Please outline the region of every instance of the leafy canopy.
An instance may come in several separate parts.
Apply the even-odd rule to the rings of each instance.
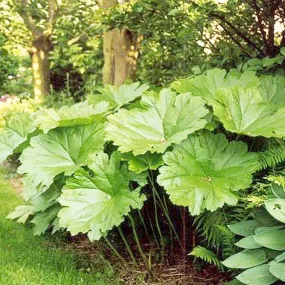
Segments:
[[[59,213],[59,222],[61,226],[65,227],[73,234],[84,233],[88,233],[90,240],[98,240],[115,226],[119,226],[123,221],[125,216],[129,213],[131,209],[141,209],[146,197],[140,194],[140,186],[131,192],[129,185],[130,181],[141,181],[141,178],[128,171],[126,164],[121,164],[120,153],[114,152],[109,159],[107,154],[101,153],[94,156],[92,163],[88,165],[93,172],[93,178],[88,171],[80,169],[75,172],[74,177],[69,178],[59,199],[59,201],[63,207]]]
[[[160,168],[160,174],[157,179],[159,184],[165,188],[167,193],[170,195],[170,199],[174,204],[189,207],[191,214],[197,215],[206,210],[214,211],[226,203],[230,205],[234,205],[238,202],[236,191],[249,187],[252,181],[252,175],[258,167],[257,156],[253,153],[247,152],[247,145],[242,142],[228,142],[226,138],[223,134],[219,134],[215,135],[209,132],[205,132],[199,135],[193,135],[179,145],[174,146],[173,151],[166,152],[162,157],[166,165]]]
[[[197,97],[193,97],[188,93],[177,95],[169,89],[164,89],[158,94],[153,92],[147,95],[142,96],[141,103],[142,107],[128,110],[121,108],[118,112],[107,117],[109,122],[106,128],[106,139],[114,142],[115,145],[119,146],[119,151],[124,152],[133,152],[134,155],[144,154],[148,151],[152,153],[156,152],[163,153],[171,144],[177,144],[186,139],[188,135],[204,127],[207,123],[204,117],[209,113],[205,106],[205,101],[201,98]]]

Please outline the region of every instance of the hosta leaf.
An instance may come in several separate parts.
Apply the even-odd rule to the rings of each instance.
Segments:
[[[277,278],[270,273],[268,264],[264,264],[264,265],[257,266],[253,268],[247,270],[238,275],[236,278],[244,284],[253,285],[268,285],[272,284],[277,281]]]
[[[216,68],[208,71],[204,75],[200,75],[193,78],[179,80],[173,83],[172,86],[173,89],[180,93],[189,92],[195,96],[200,96],[206,99],[213,99],[217,90],[221,88],[230,88],[238,86],[242,86],[246,88],[259,85],[259,81],[254,72],[250,71],[247,71],[243,73],[232,72],[226,75],[226,71],[221,69]]]
[[[266,201],[265,200],[265,205],[266,209],[274,218],[283,223],[285,223],[285,199],[277,198],[275,199],[270,199]]]
[[[285,252],[283,252],[283,253],[275,257],[275,261],[277,262],[281,262],[285,260]]]
[[[282,281],[285,281],[285,263],[279,263],[275,261],[272,261],[270,264],[269,270],[271,274],[275,276],[277,278]]]
[[[17,221],[19,223],[26,223],[29,217],[33,215],[35,211],[34,207],[30,205],[23,205],[16,207],[16,209],[6,217],[9,219],[12,219]]]
[[[235,244],[236,246],[246,249],[254,249],[261,248],[262,246],[256,242],[252,236],[248,236],[240,240],[236,243]]]
[[[24,150],[20,158],[22,164],[17,171],[22,174],[26,173],[29,177],[33,184],[33,188],[39,185],[44,185],[48,187],[51,185],[55,176],[61,173],[65,173],[66,175],[70,175],[81,166],[87,164],[89,155],[103,150],[104,141],[103,143],[104,135],[103,124],[99,123],[95,123],[87,126],[77,126],[70,128],[61,128],[52,130],[47,134],[42,134],[36,137],[33,137],[30,142],[30,147]]]
[[[245,250],[231,256],[221,263],[224,265],[229,268],[242,269],[244,269],[256,266],[261,264],[267,261],[267,257],[265,251],[261,249],[252,249],[248,250]]]
[[[219,89],[215,95],[215,100],[212,100],[210,104],[213,105],[214,113],[220,120],[228,131],[237,133],[255,137],[255,136],[274,137],[280,138],[284,137],[285,131],[285,107],[275,109],[267,102],[263,100],[260,90],[256,88],[249,88],[247,89],[239,87],[231,89]]]
[[[275,231],[268,231],[262,232],[258,234],[253,236],[253,237],[256,242],[264,247],[275,250],[285,250],[285,230],[277,230]]]
[[[94,177],[91,177],[89,173],[83,169],[76,171],[74,177],[68,179],[61,195],[59,201],[64,208],[60,211],[58,215],[60,219],[59,222],[62,227],[66,227],[72,234],[84,233],[88,233],[90,240],[98,240],[114,227],[120,225],[123,221],[125,216],[129,213],[131,209],[140,209],[143,205],[146,196],[140,194],[140,187],[133,191],[129,190],[129,184],[132,179],[134,182],[137,177],[129,173],[126,164],[121,164],[119,153],[113,153],[109,161],[108,155],[104,153],[100,153],[94,157],[94,162],[88,166],[94,173]]]
[[[158,178],[158,183],[165,188],[167,193],[170,195],[170,199],[175,205],[188,206],[191,214],[196,215],[204,211],[205,209],[213,211],[222,206],[226,203],[230,205],[235,205],[237,201],[236,191],[249,187],[252,180],[252,174],[258,168],[257,155],[247,152],[247,147],[245,143],[239,142],[228,142],[225,136],[222,134],[215,135],[208,132],[190,137],[179,145],[174,146],[173,151],[170,151],[163,155],[164,162],[168,166],[162,166]]]
[[[161,154],[147,152],[146,154],[136,156],[131,153],[127,153],[123,155],[123,159],[125,159],[128,161],[128,165],[130,170],[136,173],[140,173],[149,169],[151,170],[155,170],[164,163]]]
[[[147,96],[143,96],[141,102],[147,109],[142,109],[135,108],[130,110],[122,109],[116,114],[108,116],[109,123],[106,128],[106,138],[118,146],[121,152],[132,152],[136,155],[143,154],[147,152],[155,152],[162,153],[172,144],[177,144],[186,139],[188,135],[204,127],[206,123],[204,117],[208,114],[208,110],[204,106],[205,103],[203,99],[198,97],[192,97],[188,94],[181,94],[177,95],[168,89],[163,89],[159,95],[152,93]]]
[[[34,115],[34,125],[38,127],[45,133],[52,129],[59,127],[63,127],[81,125],[86,125],[91,124],[101,115],[105,113],[108,109],[109,103],[104,101],[94,105],[90,105],[86,102],[77,103],[71,106],[64,106],[57,110],[53,109],[45,109],[37,111]]]
[[[281,224],[277,220],[272,217],[264,207],[256,207],[252,212],[254,220],[256,220],[260,225],[260,227],[266,227],[271,228],[275,226],[279,226]]]
[[[275,184],[270,184],[270,188],[275,197],[278,198],[285,199],[285,193],[284,189],[285,190],[283,185],[278,185],[274,183]]]
[[[139,81],[131,84],[125,84],[118,87],[110,85],[107,85],[103,88],[98,89],[98,91],[102,94],[91,95],[88,97],[88,101],[93,104],[96,104],[102,101],[107,101],[110,105],[111,108],[119,108],[126,104],[131,102],[142,95],[145,91],[149,89],[149,86],[146,84],[140,85]]]
[[[32,126],[32,122],[28,113],[21,113],[12,116],[14,117],[8,119],[5,128],[0,131],[0,163],[6,160],[8,156],[16,152],[20,152],[22,150],[21,147],[28,139],[28,135],[34,131],[35,127]]]
[[[246,220],[248,221],[244,221],[237,223],[229,225],[228,226],[228,227],[234,234],[242,236],[249,236],[253,234],[254,234],[256,228],[260,227],[260,223],[255,220]]]
[[[283,226],[273,226],[271,227],[260,227],[255,229],[255,234],[258,234],[264,232],[274,231],[279,230],[285,227]]]

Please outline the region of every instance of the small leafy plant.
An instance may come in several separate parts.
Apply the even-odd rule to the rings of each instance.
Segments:
[[[235,245],[244,250],[229,257],[222,263],[227,267],[237,269],[247,269],[235,277],[244,284],[250,284],[267,285],[272,284],[278,280],[285,281],[285,241],[284,237],[285,231],[285,195],[284,188],[280,185],[274,184],[270,186],[275,197],[265,201],[265,208],[262,212],[262,216],[257,216],[257,219],[249,220],[235,224],[229,225],[229,229],[235,234],[242,237]],[[266,214],[266,210],[270,215]]]

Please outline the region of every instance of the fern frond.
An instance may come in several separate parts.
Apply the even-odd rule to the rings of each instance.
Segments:
[[[224,225],[226,220],[225,213],[221,211],[217,211],[213,212],[206,212],[194,218],[194,225],[198,233],[206,239],[204,240],[208,242],[206,243],[211,246],[218,247],[221,245],[223,238],[220,231],[217,227],[217,226],[222,225]]]
[[[222,265],[220,261],[215,253],[201,246],[198,246],[194,248],[189,255],[193,256],[202,260],[208,263],[213,264],[220,268],[222,268]]]
[[[237,252],[236,251],[237,247],[234,245],[235,241],[235,235],[231,232],[227,226],[223,225],[221,226],[217,226],[220,231],[221,235],[223,236],[222,247],[222,257],[224,258],[228,257],[232,255]]]
[[[279,140],[275,139],[275,140],[269,142],[268,146],[266,150],[257,154],[259,154],[259,158],[262,169],[265,169],[269,167],[273,167],[278,164],[285,161],[285,143],[283,140]]]

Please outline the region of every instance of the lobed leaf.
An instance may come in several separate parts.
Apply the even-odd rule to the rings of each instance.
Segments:
[[[32,122],[30,118],[30,114],[26,113],[21,113],[17,114],[14,114],[12,118],[8,119],[5,128],[0,131],[0,163],[4,162],[8,157],[14,153],[21,152],[24,145],[28,140],[30,135],[35,129],[32,124]]]
[[[214,211],[226,203],[230,205],[234,205],[238,202],[236,191],[249,187],[252,181],[252,175],[258,167],[258,159],[255,153],[248,153],[246,144],[242,142],[228,142],[225,136],[222,134],[215,135],[205,131],[203,134],[191,136],[179,145],[174,146],[172,151],[167,152],[163,155],[163,159],[166,165],[160,168],[160,173],[157,180],[159,184],[165,188],[167,193],[170,195],[170,199],[174,204],[182,206],[188,206],[191,214],[197,215],[206,210]]]
[[[28,175],[32,184],[31,186],[35,188],[39,185],[49,187],[52,183],[56,175],[63,173],[70,176],[75,170],[88,163],[88,159],[90,154],[99,152],[103,150],[104,142],[104,125],[101,123],[93,123],[95,124],[84,126],[77,126],[70,128],[61,128],[52,130],[47,134],[41,134],[37,137],[33,137],[30,142],[30,147],[24,150],[20,158],[22,164],[18,170],[19,173]]]
[[[121,165],[119,153],[113,153],[110,159],[106,153],[100,153],[95,156],[92,164],[89,164],[89,168],[93,171],[95,177],[91,177],[89,173],[82,169],[76,171],[73,177],[69,178],[59,199],[59,201],[63,207],[58,214],[60,226],[65,227],[74,235],[80,233],[88,233],[90,240],[98,240],[115,226],[119,226],[123,221],[125,216],[129,213],[131,209],[141,209],[145,200],[145,196],[140,194],[140,186],[132,192],[129,188],[130,181],[142,181],[136,179],[138,176],[131,173],[127,170],[126,164]]]
[[[41,129],[45,133],[52,129],[59,127],[64,127],[82,125],[88,125],[94,123],[101,116],[107,112],[110,103],[103,101],[95,105],[88,105],[87,101],[72,105],[71,107],[67,106],[64,106],[57,110],[53,109],[45,109],[37,111],[34,115],[34,125]]]
[[[163,153],[171,144],[177,144],[186,139],[188,135],[204,127],[207,123],[204,117],[209,113],[205,106],[205,101],[201,98],[197,97],[193,97],[188,94],[181,94],[177,95],[168,89],[164,89],[159,94],[153,93],[142,97],[141,104],[146,108],[136,108],[129,110],[121,109],[115,114],[108,116],[108,123],[106,129],[106,139],[114,142],[122,153],[128,152],[132,152],[136,155],[144,154],[148,151],[152,153],[156,152]]]

